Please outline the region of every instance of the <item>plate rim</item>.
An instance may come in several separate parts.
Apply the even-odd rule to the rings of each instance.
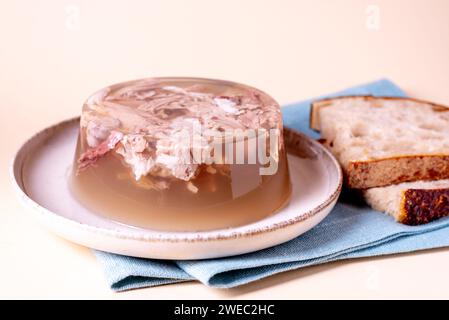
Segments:
[[[27,207],[37,211],[43,216],[52,219],[56,219],[88,230],[97,233],[113,237],[118,237],[122,239],[143,241],[148,242],[203,242],[229,240],[252,237],[290,227],[311,218],[336,202],[341,192],[343,184],[343,173],[341,167],[336,159],[331,152],[314,139],[295,129],[284,126],[284,129],[298,135],[303,139],[326,154],[330,159],[337,172],[337,177],[338,181],[337,188],[323,201],[319,205],[300,215],[280,222],[271,224],[267,226],[255,228],[249,228],[243,231],[237,231],[226,234],[219,234],[220,229],[194,232],[194,234],[185,232],[173,232],[159,231],[157,235],[127,232],[123,230],[117,230],[91,225],[62,216],[42,206],[27,195],[25,191],[17,180],[15,172],[15,168],[18,164],[19,156],[24,148],[35,139],[48,132],[75,122],[79,122],[80,116],[64,120],[40,130],[27,139],[17,148],[9,165],[9,178],[20,200]],[[212,236],[210,232],[218,232]]]

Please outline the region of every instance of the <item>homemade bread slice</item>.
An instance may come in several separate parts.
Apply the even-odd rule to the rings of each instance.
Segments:
[[[346,181],[349,187],[362,189],[389,185],[410,181],[449,179],[449,108],[444,106],[418,100],[406,98],[378,98],[370,96],[350,96],[317,101],[312,104],[310,123],[311,127],[320,131],[324,144],[329,148],[339,161],[345,171]]]
[[[410,225],[417,225],[429,222],[445,216],[449,216],[449,180],[439,180],[437,181],[429,181],[409,182],[391,186],[367,189],[364,192],[365,201],[376,210],[385,212],[391,215],[399,222]]]

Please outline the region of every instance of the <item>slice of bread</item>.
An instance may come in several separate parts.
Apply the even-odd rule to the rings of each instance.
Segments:
[[[441,105],[408,98],[381,98],[369,96],[350,96],[317,101],[312,104],[310,123],[311,127],[320,131],[324,144],[329,148],[339,161],[345,172],[346,182],[349,187],[363,189],[401,183],[411,181],[449,179],[449,108]]]
[[[449,180],[439,180],[437,181],[423,181],[402,183],[397,185],[367,189],[363,192],[364,197],[368,204],[376,210],[385,212],[391,215],[399,222],[410,225],[417,225],[426,223],[449,215]]]

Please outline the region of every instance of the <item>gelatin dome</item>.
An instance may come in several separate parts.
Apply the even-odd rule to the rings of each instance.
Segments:
[[[197,231],[233,227],[253,222],[272,214],[288,202],[291,191],[286,153],[282,135],[282,121],[279,105],[270,97],[257,89],[227,81],[191,78],[150,78],[113,85],[97,92],[87,99],[82,110],[80,129],[70,181],[71,192],[88,209],[102,216],[127,225],[161,230],[182,231]]]

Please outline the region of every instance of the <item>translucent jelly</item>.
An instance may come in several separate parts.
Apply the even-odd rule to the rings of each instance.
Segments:
[[[291,190],[286,154],[282,134],[282,123],[279,105],[270,97],[259,90],[243,85],[225,81],[190,78],[152,78],[117,84],[98,91],[85,102],[81,115],[80,130],[70,182],[72,193],[84,206],[102,216],[130,226],[173,231],[197,231],[233,227],[253,222],[272,214],[288,202]]]

